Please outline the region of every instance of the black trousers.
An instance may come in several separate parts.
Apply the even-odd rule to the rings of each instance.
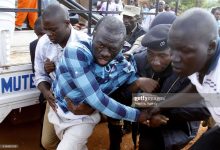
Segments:
[[[189,149],[192,150],[220,150],[220,127],[216,126],[217,127],[214,127],[203,134],[201,138]]]
[[[160,129],[156,128],[148,128],[147,126],[143,125],[140,124],[139,129],[140,136],[139,139],[139,150],[165,150],[164,142]]]
[[[120,150],[120,143],[121,145],[123,135],[122,130],[122,125],[117,125],[113,124],[109,121],[110,119],[108,121],[109,134],[110,142],[110,146],[109,150]],[[111,120],[113,120],[112,118]]]

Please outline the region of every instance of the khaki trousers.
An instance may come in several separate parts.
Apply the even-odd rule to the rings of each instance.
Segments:
[[[49,122],[48,117],[49,107],[50,107],[48,103],[47,103],[45,112],[44,117],[43,126],[42,133],[41,142],[43,147],[47,150],[56,150],[58,145],[60,141],[55,132],[54,126],[53,124]]]

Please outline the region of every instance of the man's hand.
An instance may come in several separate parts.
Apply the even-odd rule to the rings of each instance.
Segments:
[[[88,105],[83,103],[78,105],[74,105],[69,98],[65,97],[66,103],[67,101],[67,106],[68,110],[75,114],[76,115],[88,115],[92,114],[95,110],[91,107]]]
[[[51,60],[47,58],[44,64],[44,68],[47,74],[48,72],[48,74],[54,71],[55,70],[55,66],[54,62],[50,61]]]
[[[128,87],[128,90],[131,92],[137,92],[138,90],[142,90],[142,91],[147,93],[151,93],[157,89],[159,87],[159,83],[156,81],[150,78],[142,77],[139,78]]]
[[[153,116],[152,116],[150,120],[149,121],[149,126],[155,128],[160,126],[163,125],[167,124],[167,121],[170,119],[165,116],[160,114],[158,114]]]
[[[130,60],[131,55],[128,50],[127,52],[123,53],[123,56],[127,59],[125,60]]]
[[[140,77],[140,78],[136,80],[136,84],[138,85],[139,89],[140,89],[144,92],[151,93],[156,90],[159,86],[159,83],[156,81],[150,78]]]
[[[159,108],[155,106],[154,107],[150,107],[146,108],[140,112],[140,115],[138,119],[138,122],[145,124],[149,126],[150,125],[149,122],[150,124],[150,119],[154,116],[159,115],[160,111],[160,108]]]
[[[52,108],[56,113],[56,111],[57,107],[55,103],[55,98],[53,94],[50,90],[45,90],[47,91],[42,92],[44,96],[44,97]]]
[[[140,115],[138,119],[138,122],[145,124],[149,125],[148,124],[151,117],[151,115],[146,111],[144,110],[140,112]]]

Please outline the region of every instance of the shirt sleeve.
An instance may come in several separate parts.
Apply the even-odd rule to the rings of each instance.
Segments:
[[[137,121],[138,117],[139,117],[140,111],[136,109],[129,107],[119,103],[104,93],[102,91],[93,73],[90,69],[90,67],[89,63],[93,56],[89,56],[85,54],[85,50],[78,48],[68,47],[64,52],[64,57],[62,57],[59,68],[58,69],[59,79],[58,77],[58,82],[62,82],[62,84],[58,83],[61,87],[59,88],[62,89],[62,96],[64,97],[66,96],[73,100],[76,99],[75,95],[74,88],[79,90],[80,92],[80,99],[85,102],[89,104],[92,107],[98,110],[104,114],[110,117],[112,117],[118,119],[123,119],[131,121]],[[70,87],[72,88],[67,88]]]
[[[34,64],[35,74],[35,85],[38,86],[40,82],[45,81],[51,84],[51,79],[45,71],[44,66],[44,62],[46,57],[45,57],[43,52],[46,51],[46,47],[47,47],[45,40],[46,40],[44,35],[43,37],[40,38],[38,42],[36,47],[35,58]]]

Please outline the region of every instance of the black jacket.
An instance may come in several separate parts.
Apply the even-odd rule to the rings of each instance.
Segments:
[[[191,139],[195,137],[196,134],[199,127],[199,120],[207,119],[210,115],[208,110],[200,104],[191,104],[196,107],[173,108],[162,113],[169,118],[168,124],[164,126],[157,128],[152,129],[152,128],[145,126],[140,126],[140,134],[147,134],[150,138],[151,134],[159,133],[158,137],[163,137],[164,142],[166,150],[170,150],[179,149],[186,145]],[[169,93],[177,93],[186,87],[191,81],[187,78],[180,78],[177,80],[178,76],[173,72],[171,65],[168,66],[166,70],[161,73],[157,73],[153,71],[147,61],[147,50],[141,52],[134,55],[137,66],[139,76],[144,77],[152,78],[152,73],[154,79],[160,78],[159,83],[161,88],[156,93],[167,93],[169,90]],[[152,130],[156,130],[160,132],[152,132]],[[173,85],[174,81],[176,83]],[[201,105],[198,107],[196,106]]]
[[[135,27],[130,35],[126,37],[126,41],[123,47],[123,51],[122,51],[123,53],[129,51],[130,49],[133,45],[136,40],[136,39],[145,34],[145,32],[139,24],[138,22],[136,26],[137,27]]]
[[[34,67],[35,53],[36,48],[38,41],[38,39],[37,39],[33,41],[32,41],[29,46],[31,59],[32,67],[32,71],[35,72]]]
[[[131,34],[126,40],[129,44],[133,45],[137,38],[145,34],[145,32],[141,26],[140,26],[138,22],[135,28],[134,28]]]

